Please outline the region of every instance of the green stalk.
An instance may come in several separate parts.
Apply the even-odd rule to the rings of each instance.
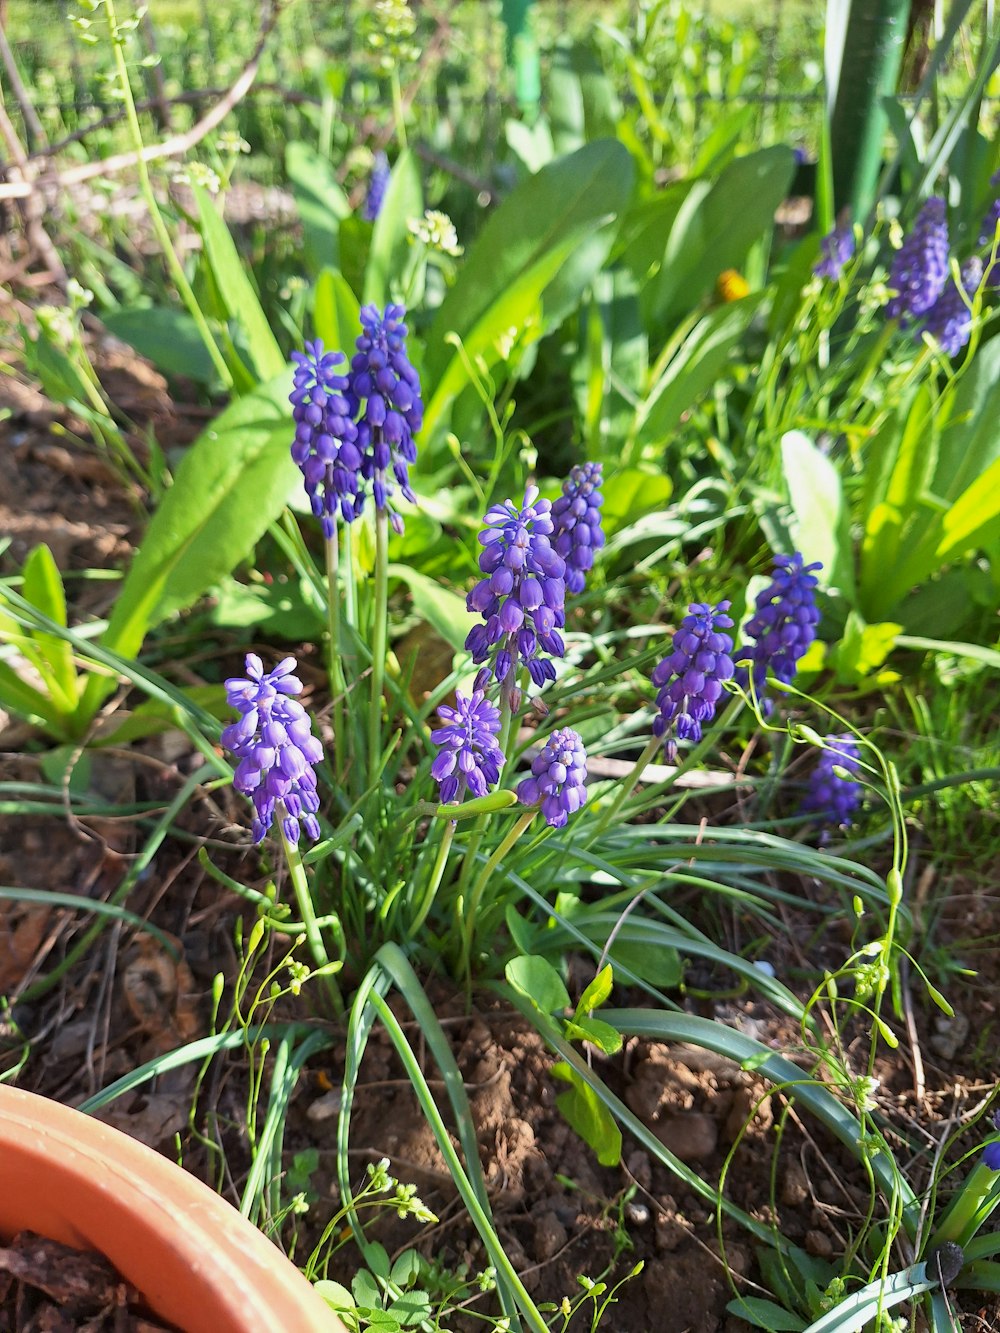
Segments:
[[[457,897],[461,899],[468,884],[477,853],[482,842],[490,813],[485,813],[478,818],[466,848],[458,882]],[[506,760],[513,719],[513,713],[507,679],[500,690],[500,702],[501,724],[498,741],[501,750]]]
[[[331,974],[332,969],[336,966],[329,957],[323,939],[298,846],[290,841],[285,834],[283,823],[285,812],[283,803],[278,803],[277,821],[286,862],[310,951],[317,968],[324,971],[332,1004],[338,1016],[344,1015],[344,1008],[338,985]]]
[[[450,820],[445,826],[438,849],[437,856],[417,913],[409,927],[409,933],[411,940],[420,929],[427,917],[442,879],[457,825],[456,821]]]
[[[175,250],[152,188],[147,165],[142,155],[144,146],[141,128],[131,87],[113,0],[106,0],[106,15],[125,112],[135,154],[140,188],[160,248],[177,290],[197,328],[217,374],[225,387],[231,390],[233,383],[232,376],[209,328]]]
[[[388,542],[389,518],[386,510],[377,508],[375,522],[376,551],[375,568],[375,602],[372,644],[371,700],[368,721],[368,784],[376,783],[381,753],[381,713],[388,631]]]
[[[390,77],[395,132],[401,150],[406,150],[408,145],[405,121],[405,113],[403,107],[399,75],[397,66],[394,62]]]
[[[467,983],[471,982],[471,953],[477,912],[486,887],[493,872],[533,821],[538,811],[533,806],[522,815],[493,852],[481,871],[472,889],[467,906],[458,898],[458,905],[463,917],[461,924],[462,940],[461,969]]]
[[[619,814],[622,808],[634,790],[644,770],[662,744],[662,737],[651,736],[646,746],[637,760],[632,770],[620,785],[620,790],[614,802],[603,811],[592,828],[588,846],[596,839]]]
[[[325,543],[327,586],[326,590],[329,638],[329,650],[328,673],[333,705],[332,720],[334,735],[335,766],[337,779],[342,784],[345,779],[345,756],[344,711],[346,695],[346,683],[343,666],[340,625],[340,595],[338,583],[339,545],[338,529]]]

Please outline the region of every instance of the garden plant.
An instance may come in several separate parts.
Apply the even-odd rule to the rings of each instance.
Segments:
[[[264,3],[247,33],[204,4],[81,0],[76,9],[11,0],[3,13],[0,197],[7,212],[0,405],[7,492],[0,506],[0,1079],[68,1102],[145,1140],[209,1182],[290,1257],[349,1328],[840,1332],[1000,1328],[1000,1065],[996,1053],[1000,608],[1000,27],[991,3],[831,0],[826,10],[667,0]]]

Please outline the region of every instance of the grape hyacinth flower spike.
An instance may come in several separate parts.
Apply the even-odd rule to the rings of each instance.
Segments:
[[[380,214],[390,179],[390,168],[387,156],[382,150],[375,154],[362,214],[365,221],[375,222]]]
[[[292,457],[301,471],[314,516],[321,520],[324,537],[330,541],[335,533],[338,513],[348,523],[357,517],[362,506],[360,472],[362,459],[356,443],[358,432],[346,397],[347,379],[337,368],[346,359],[340,352],[325,352],[321,340],[305,343],[305,352],[291,352],[295,368],[291,395],[295,433],[291,451]]]
[[[564,728],[555,731],[547,738],[543,747],[533,760],[531,766],[532,776],[521,781],[516,788],[517,799],[524,805],[540,805],[542,814],[551,827],[558,828],[565,826],[569,817],[583,806],[586,796],[587,759],[582,739],[574,729]]]
[[[860,767],[859,746],[850,735],[832,735],[825,738],[826,748],[822,751],[810,776],[807,791],[800,806],[802,813],[812,814],[826,824],[849,827],[861,802],[863,791],[861,784],[852,776]],[[834,770],[843,769],[846,777]]]
[[[442,747],[432,764],[431,774],[439,784],[441,804],[450,804],[460,800],[463,789],[468,789],[476,798],[487,795],[489,788],[498,782],[501,769],[505,761],[497,739],[501,724],[500,710],[480,691],[474,691],[470,698],[456,692],[456,707],[441,705],[437,711],[444,725],[431,732],[432,743]]]
[[[937,195],[926,200],[917,218],[912,231],[894,257],[887,285],[897,293],[887,304],[886,313],[891,318],[899,318],[903,324],[926,313],[936,302],[947,280],[949,269],[949,236],[945,202]]]
[[[980,258],[973,256],[961,267],[961,291],[952,276],[948,282],[938,299],[925,316],[924,328],[936,338],[946,355],[954,357],[969,342],[972,326],[972,312],[965,298],[973,298],[983,278],[983,264]]]
[[[742,688],[748,689],[751,674],[757,698],[762,701],[765,714],[770,712],[771,702],[764,699],[768,670],[784,684],[792,682],[799,661],[816,637],[819,614],[815,601],[815,591],[818,581],[814,572],[822,568],[820,561],[805,565],[801,553],[774,556],[773,580],[756,598],[754,615],[744,624],[744,635],[755,642],[747,644],[736,653],[736,660],[751,658],[752,668],[739,667],[735,678]]]
[[[852,226],[843,226],[836,228],[823,237],[821,244],[821,258],[813,268],[814,276],[835,281],[840,278],[844,268],[853,256],[855,251],[855,238]]]
[[[261,658],[250,652],[245,659],[247,678],[228,678],[225,683],[227,702],[241,714],[239,720],[224,728],[220,742],[238,759],[233,786],[252,800],[254,808],[253,831],[254,843],[263,841],[277,813],[287,842],[296,846],[302,831],[313,841],[321,836],[316,813],[319,808],[314,767],[323,757],[322,744],[312,735],[309,715],[293,696],[300,693],[303,685],[293,673],[297,663],[294,657],[284,658],[273,670],[265,674]]]
[[[553,528],[551,543],[557,554],[564,559],[566,566],[565,580],[567,592],[576,595],[583,591],[587,572],[592,568],[596,552],[606,543],[601,520],[603,497],[600,488],[602,481],[602,468],[599,462],[573,466],[569,477],[563,484],[561,496],[552,504],[551,513]]]
[[[538,487],[528,486],[520,509],[510,499],[489,509],[478,541],[484,548],[478,563],[484,576],[467,596],[467,608],[482,615],[485,624],[473,626],[465,642],[477,666],[492,660],[477,676],[476,688],[483,691],[492,676],[508,694],[513,709],[517,702],[514,681],[518,661],[525,666],[539,689],[556,676],[551,660],[539,656],[562,657],[566,648],[558,631],[565,624],[565,562],[550,543],[553,530],[550,501],[538,499]]]
[[[727,600],[714,607],[705,603],[692,603],[673,639],[673,651],[652,671],[651,682],[658,691],[656,702],[659,712],[653,723],[653,736],[665,738],[667,762],[675,763],[677,753],[676,738],[696,742],[702,739],[702,724],[713,718],[725,682],[733,677],[732,638],[725,632],[734,622],[726,613],[731,603]]]
[[[416,461],[415,435],[421,428],[423,415],[419,378],[407,355],[403,306],[389,304],[382,315],[374,304],[365,306],[359,311],[363,333],[358,337],[348,376],[347,397],[351,412],[357,421],[357,445],[361,455],[361,476],[370,483],[377,511],[388,511],[394,532],[402,533],[403,520],[390,504],[397,484],[405,499],[415,504],[415,496],[409,484],[409,466]]]

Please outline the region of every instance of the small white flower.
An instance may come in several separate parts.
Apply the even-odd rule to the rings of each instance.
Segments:
[[[407,226],[409,231],[416,239],[432,249],[449,256],[458,257],[463,253],[463,248],[458,242],[457,233],[453,223],[446,213],[436,210],[427,210],[421,219],[408,219]]]

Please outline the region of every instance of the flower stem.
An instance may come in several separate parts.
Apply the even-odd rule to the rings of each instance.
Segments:
[[[404,111],[398,69],[394,64],[391,74],[391,88],[394,123],[396,135],[401,150],[406,150],[408,145]]]
[[[602,812],[591,832],[591,842],[603,833],[610,823],[616,820],[622,808],[634,790],[644,770],[662,744],[662,738],[651,736],[631,771],[621,784],[619,792],[613,803]]]
[[[490,877],[503,859],[510,851],[538,813],[537,808],[533,807],[524,812],[495,849],[482,869],[472,888],[467,907],[460,896],[457,902],[457,907],[462,919],[460,923],[462,938],[461,970],[468,985],[471,981],[471,956],[477,913]]]
[[[482,814],[478,818],[469,839],[460,871],[457,892],[459,899],[464,895],[487,824],[490,814]],[[513,719],[513,711],[511,705],[510,673],[501,688],[499,701],[501,720],[498,743],[506,761],[508,755],[508,748]]]
[[[345,756],[344,711],[346,690],[341,643],[340,608],[340,593],[338,580],[339,546],[338,533],[336,529],[334,534],[325,541],[329,643],[328,673],[333,705],[332,718],[334,735],[335,767],[338,781],[343,784],[345,780]]]
[[[412,939],[422,926],[427,917],[442,879],[457,825],[455,821],[448,821],[445,826],[438,849],[437,856],[417,913],[409,927],[409,934]]]
[[[284,854],[299,911],[312,957],[317,967],[325,972],[329,993],[336,1013],[341,1016],[344,1011],[343,1002],[338,986],[331,973],[338,965],[330,959],[323,940],[298,846],[289,841],[284,831],[283,822],[285,814],[283,803],[278,804],[277,818]]]
[[[388,543],[389,517],[386,510],[377,508],[375,520],[376,553],[375,558],[375,601],[372,643],[371,699],[368,721],[368,785],[376,783],[381,751],[382,700],[388,632]]]

